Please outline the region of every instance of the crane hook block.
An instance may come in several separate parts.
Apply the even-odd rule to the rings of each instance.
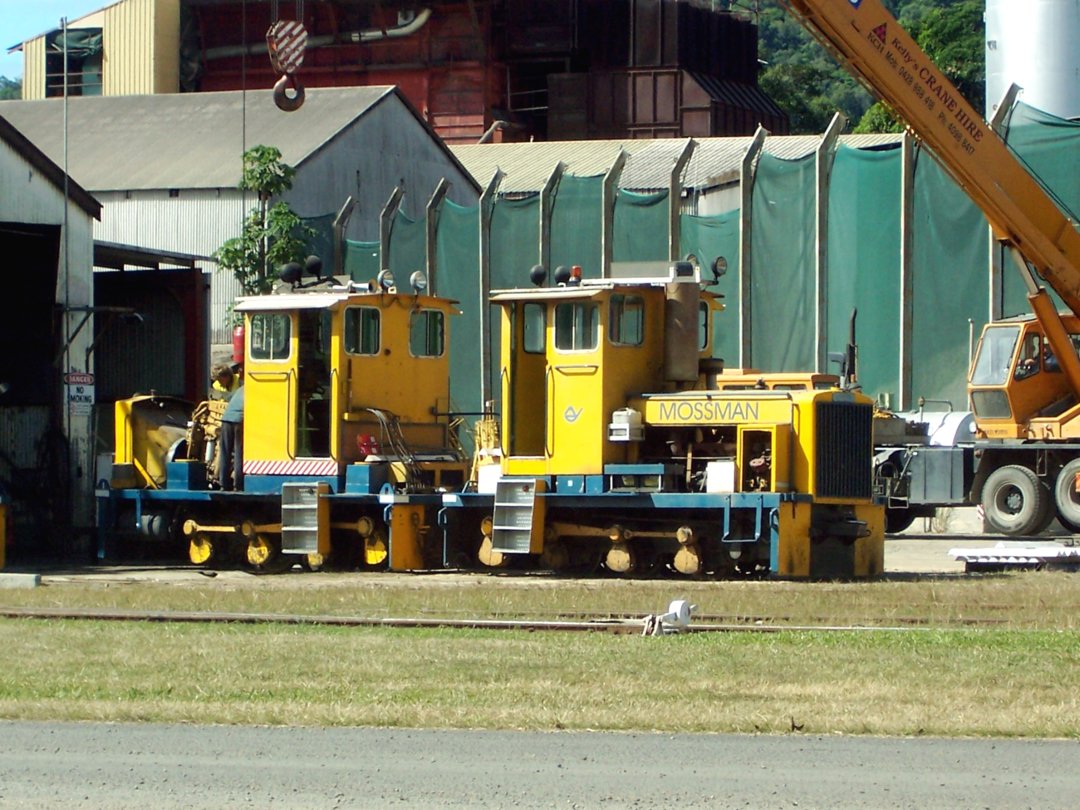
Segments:
[[[295,111],[303,104],[305,97],[304,87],[298,82],[293,74],[286,74],[281,76],[274,86],[273,95],[276,106],[280,109],[287,112]],[[290,87],[294,93],[291,97],[287,91]]]
[[[282,75],[274,86],[274,97],[276,105],[284,111],[293,111],[299,108],[304,100],[304,89],[295,75],[302,64],[308,35],[302,22],[289,20],[278,20],[271,25],[266,36],[271,63],[275,71]],[[291,97],[287,91],[290,87],[294,93]]]

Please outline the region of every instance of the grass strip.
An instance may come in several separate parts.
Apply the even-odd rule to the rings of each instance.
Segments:
[[[560,579],[551,577],[506,577],[477,575],[337,574],[297,574],[263,577],[224,571],[218,578],[181,581],[165,579],[158,582],[72,582],[33,589],[0,591],[0,606],[230,612],[385,617],[438,617],[478,619],[547,619],[578,614],[643,615],[664,612],[672,599],[687,599],[697,606],[697,616],[721,616],[723,621],[803,626],[850,625],[881,626],[967,627],[978,624],[1009,629],[1051,629],[1080,630],[1080,576],[1063,572],[1031,572],[989,576],[929,576],[911,580],[863,583],[747,582],[706,582],[687,580]]]
[[[403,630],[261,625],[201,625],[51,620],[0,620],[0,643],[6,652],[0,675],[0,719],[188,722],[192,723],[556,730],[574,729],[776,733],[1036,737],[1080,737],[1080,632],[1066,631],[925,629],[879,633],[796,631],[783,634],[702,634],[662,637],[427,629]]]

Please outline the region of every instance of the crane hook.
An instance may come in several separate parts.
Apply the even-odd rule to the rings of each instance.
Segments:
[[[296,79],[295,74],[286,73],[279,78],[274,87],[273,92],[274,101],[277,107],[283,111],[290,112],[297,110],[304,103],[305,93],[303,85]],[[294,94],[290,97],[288,93],[290,87]]]
[[[296,74],[302,63],[308,34],[302,23],[298,21],[278,20],[272,24],[266,36],[271,63],[274,69],[281,75],[274,87],[274,103],[282,110],[288,112],[294,111],[302,105],[305,97],[303,86],[297,79]],[[291,97],[287,93],[288,87],[294,91]]]

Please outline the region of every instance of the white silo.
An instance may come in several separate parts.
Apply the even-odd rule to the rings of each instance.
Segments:
[[[1027,104],[1062,118],[1080,118],[1080,0],[987,0],[985,13],[986,33],[986,92],[987,118],[991,118],[1009,85],[1015,83],[1023,88],[1021,99]]]

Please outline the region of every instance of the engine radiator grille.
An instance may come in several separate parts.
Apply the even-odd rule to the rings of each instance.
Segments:
[[[832,401],[816,403],[815,418],[817,429],[816,436],[815,493],[818,497],[864,499],[871,499],[873,492],[872,470],[873,460],[872,429],[873,412],[871,405]]]

